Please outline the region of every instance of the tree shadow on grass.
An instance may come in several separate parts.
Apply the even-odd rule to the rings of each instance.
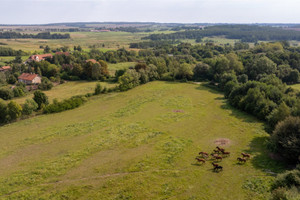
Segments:
[[[245,149],[244,152],[248,153],[253,156],[252,157],[248,162],[250,162],[255,168],[260,169],[271,175],[275,175],[284,171],[287,167],[287,165],[282,161],[284,160],[275,160],[270,157],[271,151],[268,150],[267,145],[269,137],[265,136],[261,136],[263,137],[256,137],[250,142],[249,149]]]
[[[222,91],[219,90],[216,86],[212,86],[207,83],[205,83],[198,85],[199,86],[195,89],[199,90],[202,90],[210,92],[216,94],[221,94],[221,95],[223,94]]]
[[[222,103],[221,108],[225,110],[229,110],[231,111],[230,115],[242,120],[245,122],[250,123],[254,123],[261,122],[261,121],[247,113],[237,109],[233,107],[228,103],[227,99],[224,98],[224,96],[220,97],[216,97],[215,100],[223,102]],[[203,90],[211,92],[211,93],[224,95],[216,86],[212,86],[208,84],[205,83],[201,85],[195,89],[202,90]],[[264,128],[267,129],[267,127]]]

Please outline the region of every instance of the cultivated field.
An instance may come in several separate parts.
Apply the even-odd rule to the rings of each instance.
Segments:
[[[127,48],[129,47],[129,43],[133,42],[137,42],[141,41],[141,37],[148,35],[150,33],[138,33],[116,32],[70,32],[71,38],[69,39],[50,40],[44,39],[0,39],[0,42],[6,43],[5,47],[10,47],[14,49],[19,50],[19,49],[33,53],[38,52],[36,53],[40,53],[44,50],[39,47],[48,45],[51,49],[59,48],[65,46],[67,46],[72,49],[76,45],[80,45],[84,50],[88,49],[91,45],[95,45],[96,48],[103,50],[117,49],[122,47]]]
[[[67,81],[66,83],[53,87],[51,90],[47,91],[43,91],[48,97],[50,102],[52,103],[52,100],[56,98],[56,99],[61,100],[77,95],[84,95],[88,93],[93,93],[96,85],[97,81]],[[30,92],[30,93],[23,97],[15,98],[13,100],[20,104],[24,103],[26,99],[34,97],[33,96],[33,92]],[[101,86],[109,88],[116,86],[117,84],[110,83],[104,82],[100,82]]]
[[[253,117],[231,108],[226,104],[223,95],[202,85],[178,83],[153,82],[122,93],[111,93],[94,97],[83,106],[79,108],[61,113],[48,115],[43,115],[0,127],[0,195],[2,199],[191,199],[200,199],[204,200],[213,199],[223,200],[232,199],[267,199],[268,182],[276,172],[280,171],[280,164],[270,159],[265,147],[265,142],[268,135],[264,130],[263,124]],[[219,173],[212,172],[211,160],[201,166],[196,164],[195,157],[199,151],[206,151],[211,152],[216,146],[216,140],[224,138],[230,141],[224,147],[233,154],[219,163],[225,168]],[[254,157],[244,165],[239,165],[236,160],[241,152],[248,152]]]

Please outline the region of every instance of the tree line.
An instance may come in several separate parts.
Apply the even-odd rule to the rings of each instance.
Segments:
[[[27,38],[44,39],[68,39],[70,38],[70,34],[66,33],[67,34],[60,34],[56,33],[52,34],[49,32],[44,32],[36,34],[19,33],[17,32],[0,32],[0,39],[16,39]]]
[[[161,33],[163,34],[152,34],[143,38],[143,39],[158,40],[167,40],[190,39],[197,39],[205,37],[220,36],[224,36],[229,39],[239,39],[243,42],[255,42],[259,41],[282,40],[295,40],[300,41],[300,32],[293,30],[286,30],[286,29],[267,26],[249,25],[218,25],[216,26],[208,26],[203,30],[190,30],[182,31],[174,33],[167,34]]]

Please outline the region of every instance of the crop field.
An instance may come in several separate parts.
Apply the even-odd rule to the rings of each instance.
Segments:
[[[200,199],[204,200],[213,199],[267,199],[269,183],[275,173],[280,172],[284,166],[270,159],[265,146],[268,135],[264,130],[263,123],[248,115],[234,109],[227,105],[221,94],[203,85],[182,83],[152,82],[126,92],[101,95],[93,97],[86,104],[79,108],[61,113],[39,116],[0,127],[0,199],[191,199]],[[213,171],[210,159],[202,165],[196,163],[195,158],[199,151],[206,151],[210,153],[222,141],[226,141],[222,147],[231,152],[231,156],[218,163],[223,166],[224,170],[217,173]],[[238,164],[236,160],[241,152],[249,152],[253,157],[245,164]]]
[[[77,95],[85,95],[86,93],[90,93],[94,92],[94,91],[97,81],[67,81],[66,83],[55,86],[50,90],[48,91],[43,91],[48,97],[50,103],[54,99],[62,100]],[[24,103],[26,99],[34,97],[33,96],[33,92],[31,92],[25,96],[17,98],[12,99],[20,104]],[[108,88],[116,86],[118,84],[104,82],[100,82],[100,83],[102,87],[106,87]]]
[[[142,40],[140,39],[150,33],[138,33],[116,32],[70,32],[71,38],[69,39],[50,40],[44,39],[0,39],[0,42],[6,43],[5,47],[10,47],[17,50],[21,49],[22,50],[33,53],[36,51],[40,53],[44,50],[39,47],[48,45],[49,47],[53,49],[65,46],[67,46],[72,49],[76,45],[80,45],[84,50],[88,49],[91,45],[95,45],[96,48],[106,51],[112,49],[117,49],[122,47],[127,48],[129,47],[129,43],[134,42],[138,42]]]

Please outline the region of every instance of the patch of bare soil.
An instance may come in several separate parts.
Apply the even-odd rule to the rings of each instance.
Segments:
[[[214,144],[218,145],[219,146],[225,146],[231,143],[231,141],[229,139],[225,138],[218,138],[220,139],[216,139],[214,142]]]
[[[178,113],[183,113],[185,111],[181,110],[173,110],[173,112]]]

